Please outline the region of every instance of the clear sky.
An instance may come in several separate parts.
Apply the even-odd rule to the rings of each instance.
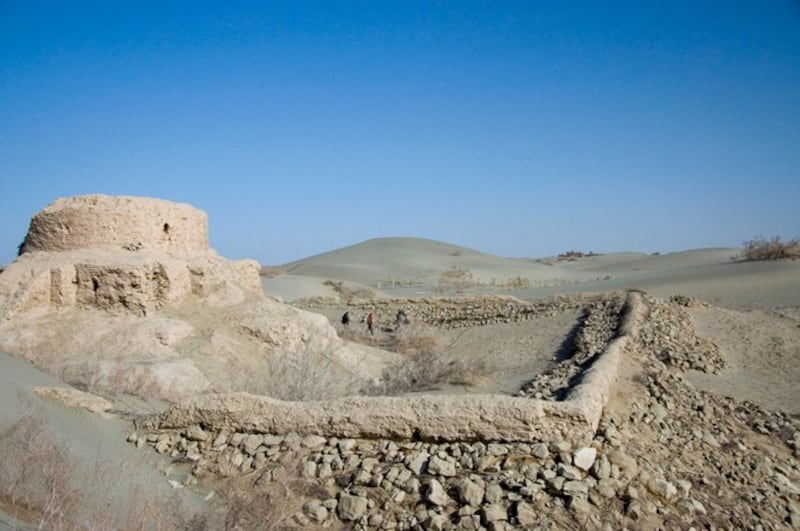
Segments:
[[[58,197],[90,193],[151,196],[189,203],[209,213],[210,245],[224,256],[279,264],[380,236],[416,236],[444,241],[503,256],[545,256],[568,250],[665,252],[698,247],[735,246],[756,235],[800,237],[800,2],[795,0],[645,1],[304,1],[226,2],[0,0],[0,264],[13,260],[31,216]]]

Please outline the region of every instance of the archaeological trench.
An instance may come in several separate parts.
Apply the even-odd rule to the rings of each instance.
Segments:
[[[171,457],[177,468],[175,487],[209,489],[227,480],[263,494],[261,508],[241,511],[239,528],[458,529],[788,529],[800,527],[800,474],[797,463],[800,432],[796,418],[696,390],[681,377],[686,370],[718,372],[725,364],[717,346],[696,335],[685,308],[706,303],[679,296],[664,301],[636,291],[603,295],[554,297],[538,301],[524,301],[510,297],[361,301],[362,308],[380,308],[389,314],[399,304],[433,327],[453,327],[522,320],[575,307],[584,311],[571,356],[538,375],[515,396],[478,395],[352,396],[325,401],[289,402],[242,392],[212,393],[215,370],[181,350],[183,342],[161,339],[165,358],[150,362],[172,368],[178,363],[184,372],[155,371],[167,387],[193,371],[210,384],[186,389],[164,413],[138,418],[128,442]],[[181,304],[248,315],[247,341],[268,337],[271,345],[285,342],[300,350],[318,348],[312,337],[317,330],[345,366],[352,353],[323,317],[290,308],[263,295],[254,261],[225,261],[208,249],[205,214],[191,207],[154,199],[81,196],[57,201],[34,217],[19,260],[0,273],[1,348],[48,367],[48,359],[32,359],[37,345],[24,344],[25,321],[65,311],[111,314],[143,322]],[[272,317],[270,322],[253,321],[251,307]]]

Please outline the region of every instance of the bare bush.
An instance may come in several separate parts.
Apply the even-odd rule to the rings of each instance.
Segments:
[[[510,289],[526,289],[530,287],[530,280],[527,278],[518,276],[511,278],[507,279],[502,285],[504,287]]]
[[[231,477],[216,484],[215,489],[217,496],[217,510],[206,513],[192,521],[188,527],[192,529],[257,530],[271,531],[276,530],[306,528],[308,523],[302,516],[302,506],[310,498],[327,499],[330,495],[325,489],[311,480],[303,479],[302,466],[305,462],[307,455],[303,453],[298,453],[269,471],[270,481],[262,482],[259,476],[250,475]]]
[[[800,258],[800,242],[797,238],[782,242],[777,235],[768,240],[761,236],[759,236],[743,243],[743,250],[740,258],[745,261],[762,261]]]
[[[322,284],[330,287],[339,295],[342,300],[347,301],[355,299],[371,299],[376,297],[376,293],[370,288],[357,285],[350,285],[342,281],[327,280]]]
[[[299,353],[276,351],[266,358],[257,360],[243,360],[237,364],[237,372],[231,374],[217,390],[223,392],[246,392],[254,394],[270,396],[279,400],[296,401],[328,400],[356,393],[363,383],[359,378],[336,363],[334,353]]]
[[[462,385],[475,385],[485,378],[489,371],[485,362],[478,359],[461,359],[448,354],[439,354],[428,351],[422,351],[408,356],[384,370],[380,382],[365,390],[365,394],[378,395],[400,395],[406,393],[433,389],[443,384]]]
[[[558,254],[558,261],[575,261],[581,258],[599,256],[599,254],[592,251],[586,252],[571,250]]]
[[[69,529],[69,516],[75,516],[76,507],[80,499],[80,491],[70,485],[69,478],[73,471],[74,466],[64,445],[59,443],[51,433],[44,429],[39,421],[33,415],[27,414],[0,433],[0,448],[3,458],[0,464],[0,476],[4,478],[1,487],[4,500],[8,506],[22,509],[27,518],[34,517],[38,527],[46,528]],[[23,516],[18,512],[15,517]]]
[[[452,345],[443,347],[439,338],[430,326],[421,323],[400,328],[385,348],[405,355],[402,360],[389,366],[384,370],[380,381],[364,391],[365,394],[380,395],[397,395],[416,391],[429,390],[443,384],[464,385],[475,385],[487,377],[489,370],[486,362],[480,359],[465,359],[453,354]]]
[[[108,496],[115,475],[107,463],[96,461],[89,473],[78,471],[79,462],[72,454],[67,443],[54,436],[44,425],[43,421],[33,413],[28,413],[0,431],[0,504],[5,512],[18,521],[38,528],[69,531],[82,529],[113,529],[115,515]],[[178,499],[165,500],[140,489],[129,501],[127,529],[135,530],[154,529],[185,529],[190,518]],[[91,497],[91,493],[100,493],[101,496]]]
[[[260,276],[268,278],[274,278],[282,275],[286,273],[286,269],[282,267],[276,266],[266,266],[262,265],[259,272]]]
[[[440,274],[440,280],[444,282],[461,283],[470,283],[474,281],[473,273],[468,270],[460,267],[453,266]]]
[[[431,326],[421,322],[415,322],[408,324],[402,325],[380,346],[386,350],[402,354],[418,354],[422,352],[435,352],[440,351],[442,347],[440,339]]]

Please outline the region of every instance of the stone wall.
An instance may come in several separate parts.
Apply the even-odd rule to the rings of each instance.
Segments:
[[[530,301],[508,296],[498,296],[407,298],[356,299],[346,302],[346,308],[351,311],[351,316],[374,314],[376,326],[392,328],[396,326],[396,318],[398,311],[402,310],[410,322],[421,322],[443,329],[467,328],[492,324],[516,322],[538,317],[556,315],[570,309],[579,309],[591,301],[601,299],[602,295],[571,294],[563,296],[552,296],[545,299]],[[293,306],[324,314],[337,322],[342,305],[339,301],[328,298],[309,298],[293,302]]]
[[[55,201],[33,217],[26,237],[21,249],[21,253],[36,251],[60,251],[91,248],[154,249],[182,253],[208,250],[208,225],[206,213],[189,205],[151,198],[101,195],[97,194],[62,198]]]
[[[641,322],[647,315],[646,306],[638,292],[628,294],[618,335],[585,373],[578,388],[564,401],[552,401],[494,395],[394,397],[354,397],[324,402],[284,402],[267,397],[244,394],[214,395],[201,396],[173,407],[158,419],[156,428],[180,428],[196,424],[208,429],[277,434],[293,433],[332,437],[395,438],[410,440],[450,441],[479,440],[483,441],[526,442],[561,440],[578,445],[586,444],[591,440],[611,391],[623,351],[636,334]]]

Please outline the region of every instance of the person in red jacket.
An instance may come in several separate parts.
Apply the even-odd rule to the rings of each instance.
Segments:
[[[370,335],[374,335],[374,320],[373,313],[369,313],[367,317],[366,324],[367,322],[367,329],[370,334]]]

